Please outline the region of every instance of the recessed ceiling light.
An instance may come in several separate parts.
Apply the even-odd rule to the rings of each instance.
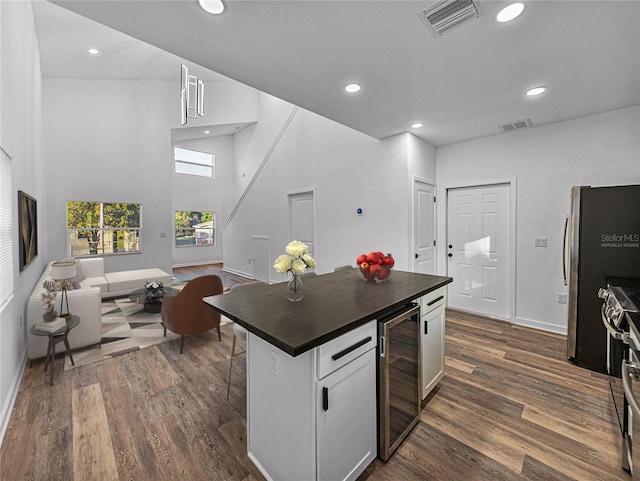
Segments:
[[[496,21],[503,23],[508,22],[516,18],[523,12],[524,8],[524,4],[520,3],[513,3],[504,8],[498,13],[496,17]]]
[[[415,129],[423,127],[424,124],[420,122],[416,122],[416,123],[411,124],[411,128],[413,128]]]
[[[545,86],[538,86],[540,87],[535,87],[528,90],[526,93],[527,96],[538,96],[546,92],[548,88]]]
[[[210,131],[209,130],[205,130],[204,133],[205,134],[210,134]]]
[[[201,7],[207,12],[216,15],[223,13],[225,7],[222,0],[198,0]]]
[[[347,91],[349,93],[355,93],[361,90],[361,86],[359,84],[355,83],[352,83],[345,86],[345,91]]]
[[[99,54],[101,52],[96,48],[89,48],[88,50],[87,48],[87,53],[94,56]]]

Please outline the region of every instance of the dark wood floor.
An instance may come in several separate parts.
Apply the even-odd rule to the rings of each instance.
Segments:
[[[176,282],[185,282],[199,276],[212,274],[220,277],[225,288],[238,284],[250,282],[251,280],[241,276],[224,271],[222,264],[207,264],[209,265],[189,266],[187,267],[173,268],[173,276]]]
[[[0,454],[0,477],[1,481],[34,480],[94,481],[137,480],[262,480],[246,455],[246,408],[244,355],[235,361],[230,401],[225,400],[232,325],[225,325],[221,343],[214,332],[187,338],[183,356],[176,340],[66,372],[56,371],[55,386],[48,386],[41,361],[25,371]],[[375,460],[360,480],[483,480],[626,480],[630,477],[619,468],[619,441],[605,377],[568,364],[565,360],[565,338],[449,310],[446,325],[446,375],[424,407],[420,422],[387,464]]]

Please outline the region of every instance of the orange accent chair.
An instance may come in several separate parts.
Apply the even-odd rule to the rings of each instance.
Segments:
[[[189,281],[177,295],[164,297],[161,310],[161,315],[165,337],[167,329],[181,336],[180,354],[183,352],[184,336],[202,333],[216,327],[220,342],[221,340],[221,332],[220,328],[221,316],[219,312],[203,302],[202,298],[223,293],[223,286],[220,277],[213,275],[204,275]]]

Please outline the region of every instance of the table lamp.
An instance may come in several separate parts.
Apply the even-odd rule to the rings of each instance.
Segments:
[[[76,268],[75,261],[70,260],[54,261],[51,270],[51,276],[53,280],[60,281],[62,290],[61,298],[60,317],[68,317],[70,316],[68,304],[68,294],[67,296],[68,280],[76,277]],[[66,313],[62,313],[63,303],[66,299]]]

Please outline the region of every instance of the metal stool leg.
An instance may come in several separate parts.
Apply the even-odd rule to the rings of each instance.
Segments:
[[[230,363],[228,381],[227,394],[226,398],[228,401],[229,397],[230,391],[230,386],[232,373],[233,359],[235,355],[236,337],[235,333],[232,339],[232,345]]]

